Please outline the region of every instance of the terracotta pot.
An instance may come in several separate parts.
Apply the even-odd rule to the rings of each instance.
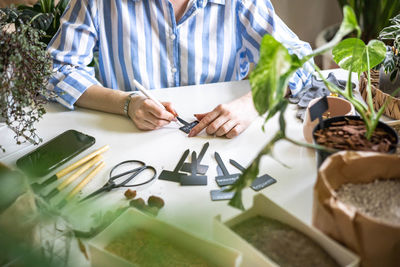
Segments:
[[[361,256],[361,266],[365,267],[382,266],[394,267],[399,266],[400,260],[400,225],[398,225],[372,217],[358,211],[353,207],[344,203],[337,198],[336,190],[343,184],[352,183],[370,183],[377,179],[399,179],[400,175],[400,156],[369,152],[364,152],[342,151],[328,158],[322,165],[318,172],[317,182],[314,187],[313,209],[312,224],[326,234],[349,248]]]
[[[392,148],[388,151],[389,154],[393,154],[396,152],[398,141],[398,136],[396,131],[391,127],[385,123],[379,121],[377,127],[382,129],[392,136],[394,140]],[[335,117],[327,119],[323,121],[323,128],[329,127],[332,123],[340,121],[351,120],[357,120],[362,121],[362,118],[358,116],[337,116],[339,117]],[[328,156],[332,155],[332,153],[324,150],[316,150],[317,164],[318,169],[324,161]],[[316,139],[315,132],[320,129],[321,129],[319,124],[317,124],[314,129],[312,133],[313,133],[313,139],[314,143],[316,143]]]
[[[355,110],[352,104],[348,101],[342,98],[331,96],[327,97],[329,107],[327,112],[330,118],[332,117],[348,115],[355,115]],[[313,130],[318,123],[318,119],[311,121],[310,120],[309,108],[314,105],[317,101],[322,98],[317,98],[312,100],[311,100],[307,108],[303,124],[303,133],[305,140],[309,143],[313,142],[312,134]]]

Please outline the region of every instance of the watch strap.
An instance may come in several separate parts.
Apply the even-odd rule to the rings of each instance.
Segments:
[[[129,113],[129,107],[131,100],[132,97],[139,94],[137,93],[139,92],[133,92],[131,93],[127,96],[125,101],[123,111],[124,109],[124,114],[128,117],[130,118]]]

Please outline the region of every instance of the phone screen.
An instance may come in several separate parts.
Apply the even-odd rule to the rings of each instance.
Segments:
[[[57,136],[28,154],[18,159],[16,165],[31,178],[41,177],[46,175],[75,156],[91,146],[95,143],[95,138],[91,136],[82,133],[75,130],[68,130]]]

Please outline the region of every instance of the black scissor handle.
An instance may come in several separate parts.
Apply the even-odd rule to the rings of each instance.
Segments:
[[[129,170],[120,174],[118,174],[114,176],[110,176],[109,179],[109,181],[113,181],[128,174],[141,172],[143,170],[144,166],[139,166],[141,167],[138,167],[134,169]],[[111,173],[109,174],[111,175]]]
[[[135,173],[124,182],[121,184],[116,186],[125,187],[134,187],[144,185],[151,182],[152,180],[156,179],[157,175],[157,172],[155,168],[151,166],[146,165],[142,167],[141,166],[141,170]],[[141,172],[145,170],[145,169],[149,169],[153,171],[154,175],[149,179],[141,183],[137,184],[129,185],[124,185],[127,183],[131,180],[137,175]]]
[[[109,177],[110,180],[114,180],[120,177],[133,172],[142,167],[146,165],[144,162],[137,160],[128,160],[121,162],[116,165],[112,168],[110,172]],[[141,165],[142,166],[125,172],[117,175],[113,176],[113,172],[120,166],[128,163],[137,163]]]

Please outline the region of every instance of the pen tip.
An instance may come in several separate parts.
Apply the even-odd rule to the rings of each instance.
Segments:
[[[187,122],[182,119],[178,116],[176,117],[179,122],[185,125],[187,125]]]

